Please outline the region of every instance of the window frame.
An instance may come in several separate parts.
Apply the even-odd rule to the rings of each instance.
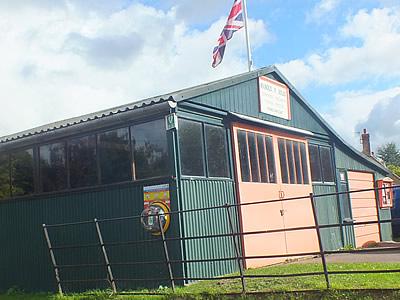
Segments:
[[[241,173],[239,178],[241,183],[250,183],[273,184],[279,184],[277,180],[278,176],[277,172],[276,151],[275,151],[273,135],[270,133],[260,131],[251,129],[242,126],[240,127],[236,127],[234,131],[235,137],[237,144],[237,155],[239,159],[237,163]],[[238,136],[239,132],[245,133],[246,145],[245,146],[247,154],[247,163],[249,171],[249,181],[243,181],[242,162],[240,152],[239,138]],[[253,169],[251,159],[249,143],[249,134],[254,134],[255,148],[256,151],[255,156],[257,163],[258,169],[257,167],[258,180],[256,181],[253,180]],[[261,172],[260,157],[259,149],[258,144],[258,137],[261,136],[263,141],[263,149],[265,156],[265,165],[267,177],[267,181],[266,182],[262,180]],[[273,175],[274,181],[271,181],[271,164],[270,166],[271,153],[268,152],[267,138],[271,138],[272,152],[273,150],[272,157],[274,162],[273,166]]]
[[[84,133],[78,133],[58,138],[50,139],[40,143],[36,143],[22,147],[17,147],[11,150],[1,151],[1,155],[6,155],[8,159],[8,173],[10,191],[9,194],[11,195],[0,199],[0,202],[43,195],[51,194],[64,193],[70,191],[77,191],[94,189],[103,187],[104,186],[112,186],[120,184],[134,183],[138,184],[142,182],[152,181],[158,181],[162,179],[167,179],[171,177],[173,169],[170,162],[171,158],[171,147],[167,129],[165,132],[167,143],[168,160],[167,165],[167,175],[146,178],[142,179],[134,180],[132,176],[133,174],[132,167],[133,159],[133,155],[131,135],[131,126],[145,123],[157,120],[161,120],[165,123],[165,115],[142,119],[132,122],[127,122],[98,129],[85,131]],[[126,181],[120,181],[112,183],[100,183],[101,174],[99,148],[98,138],[100,134],[110,131],[119,129],[121,128],[128,128],[129,138],[129,153],[130,175],[130,179]],[[71,140],[79,139],[90,135],[95,135],[96,164],[97,180],[96,184],[72,188],[70,184],[70,162],[69,145]],[[60,143],[64,144],[65,149],[66,187],[63,189],[48,191],[44,192],[40,161],[40,147]],[[12,151],[20,151],[27,150],[32,148],[33,152],[33,164],[34,190],[32,194],[13,196],[12,193],[11,162],[11,155]]]
[[[332,185],[336,184],[337,179],[336,178],[336,171],[335,167],[334,158],[333,148],[329,145],[318,144],[316,143],[310,142],[312,143],[308,143],[308,148],[310,164],[311,181],[313,184],[317,184]],[[330,163],[331,167],[332,174],[331,174],[333,181],[325,181],[323,169],[323,165],[321,155],[321,148],[324,148],[329,150]],[[312,166],[311,167],[312,162],[309,148],[311,147],[309,146],[313,146],[317,148],[318,154],[318,162],[319,172],[321,177],[321,181],[313,181]]]
[[[232,180],[231,162],[229,154],[231,151],[229,140],[229,129],[224,126],[223,124],[202,119],[201,120],[187,116],[178,116],[178,121],[183,120],[191,122],[200,123],[201,125],[202,144],[203,152],[202,150],[203,161],[203,165],[204,175],[187,175],[183,173],[182,168],[182,160],[180,142],[179,125],[178,128],[177,141],[178,147],[177,151],[179,155],[179,172],[181,177],[185,179],[188,178],[197,178],[202,179],[206,178],[212,180]],[[224,129],[224,133],[226,144],[226,153],[225,151],[227,166],[227,177],[210,176],[209,172],[208,163],[208,156],[207,145],[206,130],[205,128],[207,125],[217,127]]]

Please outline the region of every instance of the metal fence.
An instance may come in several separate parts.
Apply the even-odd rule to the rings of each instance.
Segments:
[[[209,281],[225,279],[240,280],[241,288],[243,293],[247,293],[246,279],[255,278],[261,280],[267,278],[281,278],[307,276],[324,276],[327,290],[331,287],[330,275],[351,274],[382,273],[399,273],[400,269],[380,270],[355,270],[329,271],[326,256],[330,254],[359,253],[367,253],[393,251],[393,248],[376,248],[354,249],[325,250],[322,242],[321,229],[330,228],[342,228],[348,226],[355,226],[375,224],[385,224],[400,223],[400,218],[394,218],[382,220],[378,217],[376,221],[353,222],[329,224],[319,224],[316,208],[315,199],[324,197],[328,197],[373,191],[378,192],[379,188],[330,193],[315,195],[311,192],[308,196],[260,201],[249,203],[227,204],[210,207],[168,212],[172,215],[177,215],[181,217],[189,213],[200,214],[212,210],[221,209],[225,211],[229,228],[228,232],[204,235],[192,236],[166,237],[159,215],[155,215],[160,231],[158,236],[147,239],[108,242],[104,240],[101,228],[102,224],[131,220],[140,221],[141,215],[107,219],[97,219],[81,222],[46,225],[42,225],[48,247],[57,285],[58,292],[62,295],[65,290],[64,286],[68,284],[95,282],[101,281],[106,283],[113,293],[122,292],[119,283],[128,281],[141,282],[153,281],[158,282],[168,282],[173,291],[176,285],[194,281],[200,281],[205,280]],[[299,201],[297,200],[310,201],[315,225],[307,226],[241,232],[236,226],[238,216],[235,209],[242,207],[280,202]],[[243,256],[241,248],[241,239],[248,236],[286,232],[295,232],[305,230],[315,230],[318,242],[319,251],[278,254],[269,254],[253,256]],[[319,255],[323,271],[286,274],[246,274],[244,267],[244,260],[261,259],[281,259]],[[177,241],[211,239],[222,237],[231,239],[234,255],[223,257],[213,257],[202,259],[171,259],[169,244]],[[157,242],[162,249],[163,258],[159,260],[147,260],[123,262],[117,262],[111,261],[108,253],[111,247],[145,244],[152,244]],[[220,277],[201,276],[197,277],[189,276],[175,276],[172,265],[183,265],[193,263],[210,263],[223,261],[234,261],[237,265],[238,272]],[[48,229],[59,230],[68,227],[79,227],[81,226],[92,226],[97,236],[97,241],[90,243],[84,243],[58,246],[54,244]],[[97,248],[101,256],[102,262],[93,263],[59,264],[57,251],[71,251],[85,248]],[[151,265],[164,266],[166,277],[118,278],[112,271],[120,266],[143,267]],[[104,278],[63,278],[61,270],[66,269],[99,268],[103,268]]]

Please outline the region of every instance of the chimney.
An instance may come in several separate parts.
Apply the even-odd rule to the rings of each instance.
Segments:
[[[371,156],[370,136],[366,129],[363,129],[363,133],[361,135],[362,149],[363,147],[362,151],[365,155],[370,156]]]

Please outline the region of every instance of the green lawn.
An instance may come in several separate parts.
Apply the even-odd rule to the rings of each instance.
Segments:
[[[250,295],[245,298],[274,299],[376,299],[400,299],[400,273],[384,273],[379,274],[358,274],[330,275],[331,290],[327,292],[324,276],[295,277],[287,278],[270,278],[246,279],[247,289]],[[177,299],[221,298],[222,294],[241,293],[240,279],[229,280],[221,278],[215,281],[206,281],[195,283],[185,287],[178,287],[174,293],[170,289],[165,287],[153,292],[158,292],[164,294],[159,296],[139,295],[122,295],[112,296],[109,291],[92,292],[85,294],[70,295],[62,297],[57,295],[43,294],[24,294],[12,291],[7,294],[0,295],[0,300],[33,300],[46,299],[51,300],[100,299],[160,299],[164,298]],[[269,274],[281,274],[315,272],[323,271],[320,264],[286,264],[249,270],[245,273],[254,275]],[[400,263],[365,263],[335,264],[328,264],[329,271],[340,270],[377,270],[400,269]],[[265,292],[269,294],[252,294]]]

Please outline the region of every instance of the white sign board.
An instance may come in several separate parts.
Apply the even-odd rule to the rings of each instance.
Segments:
[[[275,116],[289,120],[291,119],[290,108],[290,103],[289,90],[287,86],[277,81],[271,79],[265,76],[259,76],[259,92],[260,110],[261,112]]]

